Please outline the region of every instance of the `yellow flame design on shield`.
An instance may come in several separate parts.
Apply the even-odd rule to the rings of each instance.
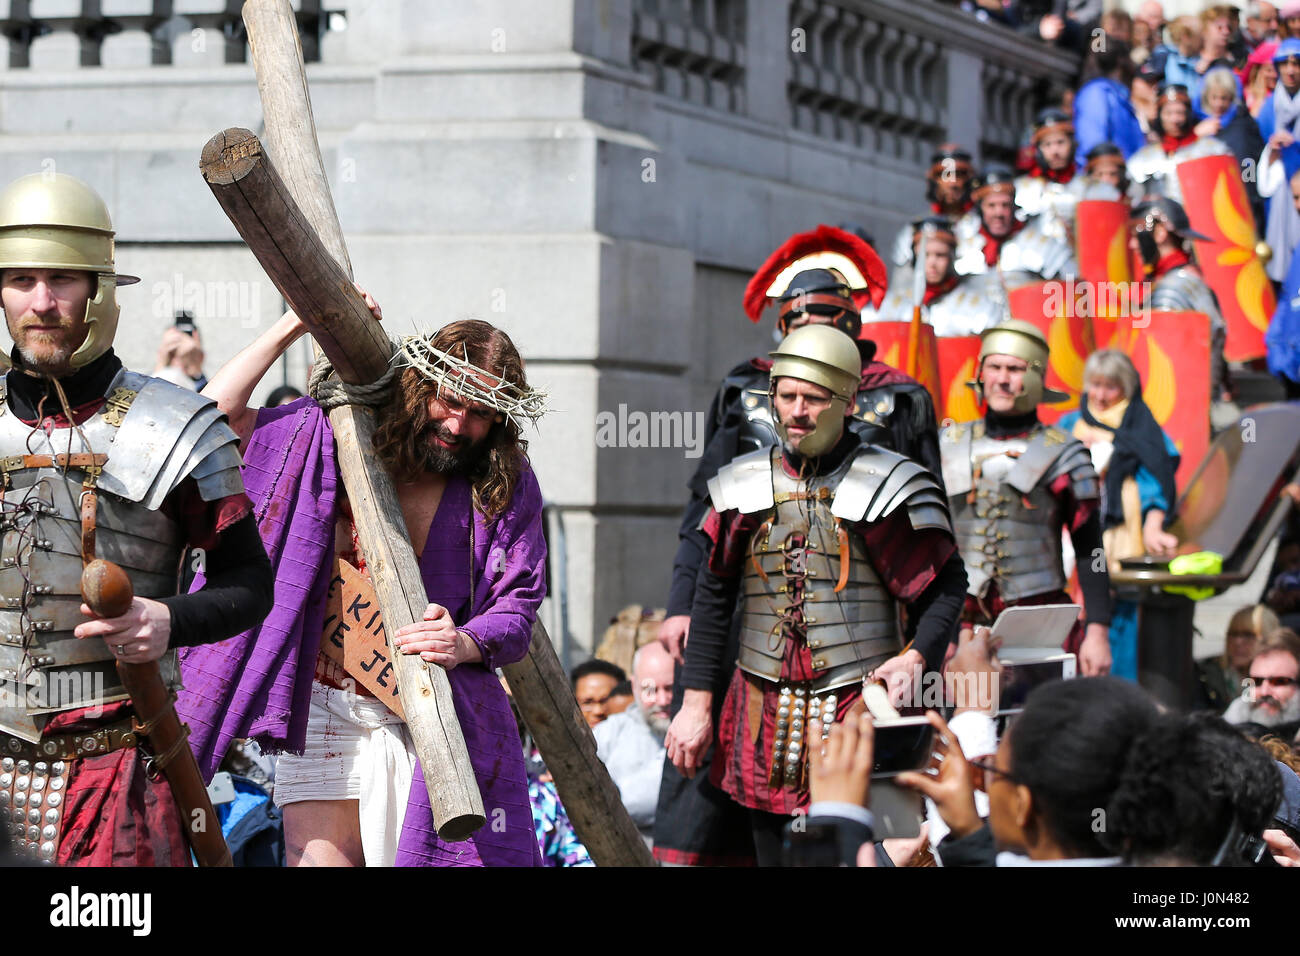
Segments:
[[[1049,331],[1049,361],[1052,369],[1071,393],[1076,397],[1082,391],[1084,358],[1075,347],[1070,328],[1070,317],[1066,315],[1059,315],[1052,321]]]
[[[1131,281],[1127,228],[1121,226],[1116,231],[1109,244],[1107,255],[1107,277],[1109,281],[1116,283],[1123,283]],[[1110,308],[1111,304],[1108,299],[1104,312],[1108,315],[1116,310]],[[1103,309],[1097,309],[1098,314],[1102,314]]]
[[[1221,266],[1241,266],[1236,278],[1234,291],[1239,304],[1250,323],[1261,331],[1266,330],[1271,317],[1265,311],[1266,289],[1271,289],[1264,267],[1255,252],[1256,238],[1254,224],[1235,203],[1228,185],[1227,174],[1223,172],[1217,180],[1212,194],[1212,209],[1216,225],[1231,245],[1221,250],[1216,258],[1216,263]]]
[[[1174,409],[1177,390],[1172,361],[1152,337],[1147,337],[1148,360],[1143,391],[1143,397],[1157,422],[1163,425],[1169,420]]]
[[[952,379],[950,383],[945,403],[945,416],[959,422],[972,420],[979,417],[978,405],[973,390],[967,387],[966,383],[973,380],[975,375],[975,358],[966,359]]]

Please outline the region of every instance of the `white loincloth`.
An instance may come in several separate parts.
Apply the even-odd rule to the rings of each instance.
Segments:
[[[273,798],[277,806],[309,800],[358,800],[363,853],[366,866],[394,866],[416,760],[409,733],[402,721],[378,700],[313,681],[304,755],[281,754],[277,762]]]

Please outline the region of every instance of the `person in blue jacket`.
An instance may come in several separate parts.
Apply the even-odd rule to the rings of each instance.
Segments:
[[[1295,127],[1300,117],[1300,38],[1293,37],[1281,41],[1272,59],[1278,73],[1277,85],[1257,116],[1259,131],[1266,144],[1258,173],[1258,191],[1261,196],[1270,197],[1266,238],[1273,251],[1273,256],[1267,267],[1268,276],[1278,282],[1288,274],[1292,251],[1300,238],[1300,223],[1285,185],[1300,169],[1300,135]]]
[[[1289,400],[1300,399],[1300,256],[1293,256],[1279,294],[1277,307],[1266,333],[1267,358],[1269,371],[1281,380]],[[1289,179],[1289,189],[1278,200],[1294,203],[1298,213],[1300,208],[1300,171]]]
[[[1115,349],[1095,351],[1086,361],[1083,374],[1084,390],[1079,410],[1065,414],[1056,425],[1088,446],[1103,484],[1102,507],[1103,541],[1107,561],[1114,567],[1119,559],[1146,554],[1160,558],[1173,558],[1178,538],[1164,530],[1176,500],[1175,474],[1180,458],[1176,446],[1160,427],[1143,399],[1138,372],[1127,355]],[[1112,659],[1111,674],[1137,680],[1137,603],[1120,595],[1113,605],[1109,636]],[[1092,560],[1093,556],[1076,554],[1076,562]]]
[[[1084,77],[1090,77],[1079,90],[1074,102],[1074,124],[1078,165],[1082,167],[1086,162],[1087,152],[1102,142],[1113,142],[1120,148],[1126,160],[1147,142],[1129,93],[1133,65],[1129,55],[1129,45],[1121,40],[1112,38],[1103,48],[1090,53],[1084,69]]]

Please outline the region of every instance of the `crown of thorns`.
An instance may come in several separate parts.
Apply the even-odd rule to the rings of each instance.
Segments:
[[[394,357],[394,362],[401,366],[414,368],[422,377],[464,397],[467,401],[479,403],[503,414],[518,427],[520,417],[534,422],[546,412],[546,390],[516,385],[469,362],[467,347],[462,343],[465,355],[460,357],[432,346],[432,334],[414,335],[403,338]]]

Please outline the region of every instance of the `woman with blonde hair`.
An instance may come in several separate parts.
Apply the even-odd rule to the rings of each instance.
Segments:
[[[1056,425],[1082,441],[1089,449],[1102,483],[1103,546],[1109,566],[1114,570],[1122,558],[1150,555],[1160,558],[1173,558],[1179,541],[1164,529],[1176,500],[1175,474],[1180,456],[1142,399],[1140,378],[1130,358],[1119,350],[1109,349],[1093,352],[1085,363],[1083,375],[1084,389],[1079,410],[1065,414]],[[1113,675],[1137,680],[1137,601],[1118,596],[1113,606],[1110,633]]]
[[[1247,675],[1251,661],[1260,640],[1281,627],[1277,615],[1263,604],[1245,606],[1234,612],[1229,622],[1222,654],[1196,661],[1203,707],[1221,713],[1241,694],[1242,680]]]
[[[1240,101],[1237,76],[1229,67],[1217,67],[1208,71],[1204,77],[1199,104],[1206,117],[1196,125],[1194,130],[1198,137],[1211,136],[1223,142],[1237,158],[1239,168],[1247,169],[1246,160],[1254,163],[1263,151],[1265,145],[1256,121]],[[1266,224],[1265,209],[1256,189],[1254,178],[1242,176],[1242,180],[1254,213],[1257,226],[1261,231]]]

